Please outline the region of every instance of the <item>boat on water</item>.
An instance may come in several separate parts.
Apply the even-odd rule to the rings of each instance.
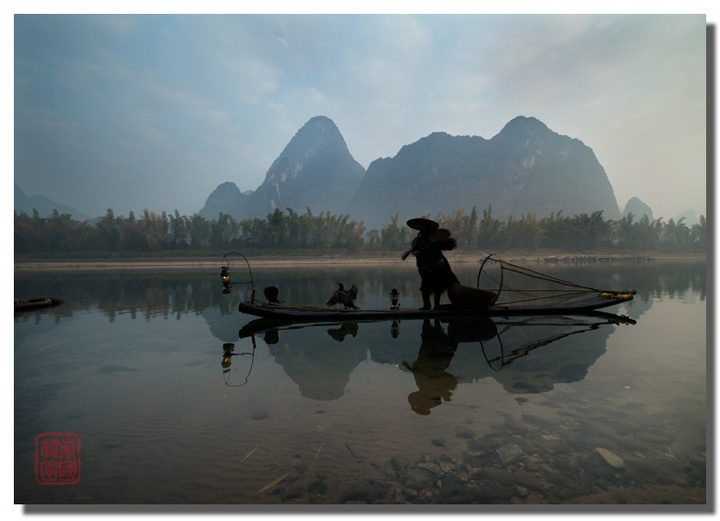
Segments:
[[[470,292],[483,292],[485,296],[493,295],[489,302],[486,297],[481,305],[475,306],[465,300],[444,305],[434,309],[417,309],[401,308],[397,301],[397,294],[394,289],[389,308],[363,309],[355,307],[339,308],[335,307],[287,305],[274,301],[263,302],[255,298],[255,290],[249,263],[242,254],[238,254],[245,258],[253,287],[250,300],[239,304],[239,312],[263,318],[296,322],[325,320],[344,321],[438,318],[458,316],[499,316],[555,314],[581,314],[617,305],[632,300],[636,290],[605,290],[586,286],[562,279],[502,260],[492,255],[483,260],[478,274],[476,288],[460,287]],[[229,274],[229,265],[222,266],[221,275],[226,292],[232,290]],[[277,288],[265,288],[264,295],[277,294]]]
[[[468,308],[455,306],[451,304],[442,306],[438,309],[373,309],[335,308],[303,306],[278,305],[259,302],[241,302],[237,309],[242,313],[264,318],[297,320],[379,320],[394,319],[439,318],[455,316],[477,315],[501,316],[531,314],[555,314],[582,313],[601,309],[632,300],[633,294],[629,292],[602,292],[595,295],[561,304],[511,306],[507,305],[494,305],[487,308]]]
[[[14,313],[20,313],[28,311],[34,311],[40,309],[56,306],[62,304],[62,300],[50,297],[36,297],[38,298],[24,299],[14,299]]]

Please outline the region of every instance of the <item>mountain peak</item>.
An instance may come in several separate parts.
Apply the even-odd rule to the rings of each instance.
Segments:
[[[547,133],[552,134],[556,134],[551,130],[541,121],[534,117],[517,116],[506,124],[500,132],[494,137],[501,138],[512,137],[516,139],[526,139]]]
[[[649,206],[638,198],[633,196],[626,204],[625,208],[623,212],[623,216],[628,216],[631,212],[637,219],[641,218],[645,215],[647,215],[650,221],[654,220],[653,212]]]
[[[436,132],[410,145],[404,146],[396,156],[371,163],[354,200],[353,217],[362,219],[370,230],[399,211],[401,220],[416,215],[438,215],[443,212],[462,210],[468,214],[472,211],[492,207],[497,218],[533,214],[540,218],[561,210],[571,215],[601,211],[609,218],[617,218],[619,212],[613,191],[606,174],[591,149],[578,140],[554,132],[537,118],[520,116],[507,123],[500,133],[489,140],[474,136],[454,136]]]
[[[335,213],[347,213],[347,203],[353,195],[365,173],[364,169],[352,156],[339,130],[332,120],[324,116],[317,116],[310,119],[295,135],[271,166],[262,185],[258,189],[255,197],[257,202],[268,211],[278,208],[302,209],[307,207],[319,209],[320,211],[331,210]]]
[[[219,210],[229,213],[238,219],[266,215],[277,209],[284,210],[289,208],[300,213],[307,208],[320,212],[327,211],[336,214],[348,213],[349,203],[365,173],[364,168],[353,159],[339,130],[333,121],[325,116],[315,116],[305,123],[296,133],[268,170],[262,184],[251,194],[241,197],[235,185],[220,187],[211,196],[200,214],[204,216],[215,216]]]
[[[339,130],[333,121],[325,116],[315,116],[309,120],[306,124],[301,127],[282,152],[280,157],[287,156],[292,160],[301,159],[305,159],[319,152],[323,151],[332,150],[349,154],[347,146]]]

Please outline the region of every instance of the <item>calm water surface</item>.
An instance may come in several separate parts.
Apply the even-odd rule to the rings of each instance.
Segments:
[[[19,503],[229,503],[252,504],[303,503],[455,503],[702,504],[706,502],[706,262],[654,262],[577,266],[536,266],[546,272],[592,286],[638,289],[634,301],[608,309],[610,316],[430,321],[406,320],[268,328],[265,322],[237,313],[237,304],[249,296],[249,286],[237,285],[232,295],[221,293],[219,270],[197,271],[15,273],[15,297],[56,296],[66,301],[61,307],[15,316],[15,501]],[[300,304],[323,304],[339,282],[360,286],[359,307],[388,307],[391,288],[398,288],[402,307],[419,307],[418,278],[411,264],[387,267],[252,271],[260,299],[263,286],[277,285],[282,301]],[[40,485],[34,472],[36,436],[53,432],[75,433],[81,442],[79,483],[65,486]],[[473,286],[478,266],[470,263],[454,266],[463,282]],[[231,266],[235,282],[245,279],[241,264]]]

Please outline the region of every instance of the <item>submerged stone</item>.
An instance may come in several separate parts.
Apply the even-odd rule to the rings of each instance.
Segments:
[[[622,458],[616,454],[606,449],[600,447],[596,447],[595,450],[611,467],[619,469],[620,468],[624,468],[624,462]]]
[[[464,483],[455,476],[448,476],[443,479],[440,494],[444,502],[454,504],[469,503],[473,501],[473,494]]]
[[[252,415],[252,419],[256,420],[260,420],[265,418],[269,415],[268,414],[267,410],[262,409],[258,409],[254,411]]]
[[[405,476],[405,486],[419,491],[434,484],[437,478],[436,474],[424,468],[415,467],[408,470]]]
[[[429,471],[435,474],[440,474],[443,472],[438,464],[432,461],[428,462],[425,462],[419,463],[415,466],[418,468],[424,469]]]
[[[496,453],[500,459],[500,460],[503,465],[507,465],[515,461],[525,454],[523,450],[519,446],[515,444],[507,444],[497,449]]]
[[[388,462],[396,472],[400,472],[405,469],[409,466],[409,461],[406,457],[402,456],[395,456]]]
[[[532,430],[531,427],[526,424],[521,420],[520,420],[511,416],[504,419],[504,423],[505,427],[509,430],[523,435],[527,434]]]
[[[390,486],[388,482],[373,480],[362,480],[351,484],[346,488],[341,497],[342,502],[347,503],[372,503],[376,501],[382,501]]]
[[[346,488],[341,497],[343,503],[353,502],[370,503],[374,501],[378,497],[376,489],[367,481],[359,481],[352,484]]]
[[[457,426],[459,427],[456,427],[455,432],[456,437],[466,439],[472,439],[474,436],[474,432],[470,429],[466,427],[461,426]]]
[[[549,484],[546,482],[539,479],[532,474],[524,471],[514,475],[515,483],[527,488],[532,489],[538,491],[543,491],[549,488]]]
[[[514,485],[515,481],[513,475],[506,471],[502,469],[495,467],[487,466],[482,468],[479,476],[474,476],[488,479],[492,480],[501,485],[508,486]]]

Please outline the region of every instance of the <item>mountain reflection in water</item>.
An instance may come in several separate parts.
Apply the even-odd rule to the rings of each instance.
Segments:
[[[353,322],[282,325],[267,319],[257,319],[244,326],[239,332],[240,341],[249,337],[255,350],[256,336],[261,336],[275,361],[297,385],[303,397],[321,400],[336,400],[343,396],[353,370],[369,357],[376,362],[389,363],[413,374],[417,388],[408,395],[409,406],[418,414],[425,415],[444,401],[450,401],[457,384],[492,377],[511,393],[540,393],[551,390],[555,384],[576,382],[584,379],[588,369],[605,351],[606,341],[613,328],[604,326],[635,323],[633,319],[599,312],[577,316],[459,317],[401,321]],[[568,336],[591,332],[583,346],[560,342]],[[234,345],[230,348],[224,347],[223,366],[227,382]],[[416,335],[415,350],[410,350],[411,343],[396,344],[392,342],[405,333]],[[336,342],[323,341],[326,334]]]

